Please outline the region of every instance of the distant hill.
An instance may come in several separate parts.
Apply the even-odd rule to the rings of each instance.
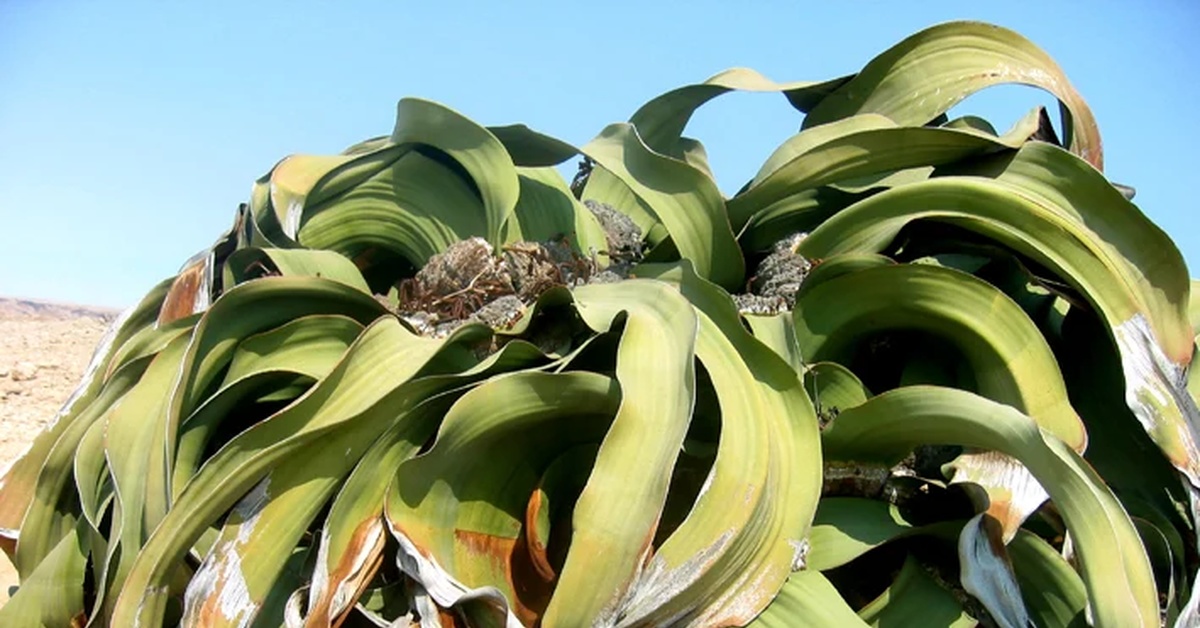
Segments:
[[[0,297],[0,316],[7,317],[15,316],[35,318],[56,319],[92,318],[111,323],[121,311],[115,308],[92,306],[42,300],[7,297]]]

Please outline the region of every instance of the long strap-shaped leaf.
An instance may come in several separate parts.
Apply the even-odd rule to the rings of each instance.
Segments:
[[[59,512],[59,503],[71,503],[73,497],[70,482],[73,469],[72,461],[86,433],[98,421],[134,386],[142,375],[149,360],[142,360],[131,364],[119,371],[94,400],[59,431],[41,461],[42,465],[30,479],[30,484],[21,493],[15,490],[19,485],[13,484],[14,502],[23,504],[21,529],[10,532],[17,541],[15,551],[10,552],[18,574],[26,578],[46,555],[75,524],[63,517],[68,513]]]
[[[814,521],[811,539],[811,548],[807,563],[809,569],[824,571],[842,566],[875,548],[895,539],[921,530],[905,519],[896,506],[885,502],[853,497],[828,497],[821,500]]]
[[[599,200],[614,205],[632,219],[652,246],[670,237],[680,256],[692,261],[698,274],[727,288],[737,287],[743,278],[744,262],[724,210],[724,200],[712,179],[694,163],[657,152],[645,143],[634,126],[625,122],[607,126],[592,142],[575,151],[595,161],[616,184],[611,187],[617,197],[584,193],[582,198]],[[507,127],[506,141],[522,150],[539,149],[564,153],[563,144],[522,127]]]
[[[191,333],[202,315],[199,314],[176,320],[166,325],[149,325],[144,327],[126,341],[115,351],[104,375],[105,383],[120,369],[129,363],[156,355],[178,336]]]
[[[905,125],[924,125],[947,111],[967,96],[989,86],[1010,83],[1026,84],[1042,88],[1057,97],[1063,105],[1065,138],[1074,152],[1102,170],[1103,152],[1098,130],[1090,109],[1052,58],[1025,38],[1010,30],[984,23],[960,21],[935,26],[912,35],[875,58],[856,76],[820,102],[804,120],[807,128],[861,113],[879,113]]]
[[[342,485],[326,519],[322,532],[304,619],[306,626],[331,626],[349,610],[383,559],[383,544],[386,533],[384,506],[395,476],[383,469],[394,469],[414,455],[427,441],[449,407],[466,390],[466,383],[501,373],[526,369],[545,359],[545,355],[520,341],[508,343],[477,365],[454,375],[422,377],[423,386],[439,393],[412,409],[407,417],[391,426],[360,458],[353,472]],[[462,383],[462,388],[440,392]]]
[[[830,359],[844,362],[858,340],[876,332],[899,329],[918,329],[949,340],[960,349],[973,370],[980,394],[1024,411],[1076,449],[1082,450],[1087,442],[1082,423],[1067,400],[1065,385],[1050,347],[1020,307],[996,288],[970,275],[950,269],[924,265],[908,264],[871,267],[839,276],[801,290],[794,312],[797,340],[807,363]]]
[[[974,178],[946,177],[890,190],[854,204],[823,224],[798,246],[800,254],[818,259],[846,252],[878,252],[884,250],[904,226],[922,218],[947,222],[975,231],[1041,263],[1085,295],[1105,319],[1120,352],[1126,375],[1126,400],[1141,422],[1175,466],[1184,472],[1193,486],[1200,486],[1200,447],[1196,446],[1200,428],[1200,412],[1183,387],[1183,367],[1163,351],[1178,344],[1159,330],[1177,329],[1180,323],[1167,317],[1160,323],[1150,317],[1164,308],[1147,306],[1142,286],[1129,280],[1127,262],[1105,246],[1066,209],[1046,206],[1035,194],[1022,194],[1012,185]],[[1127,211],[1127,207],[1094,206],[1089,220],[1102,220],[1104,211]]]
[[[253,189],[241,242],[256,246],[295,247],[297,242],[354,255],[377,245],[419,264],[451,242],[479,235],[499,246],[501,228],[515,206],[519,192],[515,166],[501,143],[490,131],[443,105],[409,97],[398,104],[396,127],[391,137],[366,141],[337,156],[294,155],[278,163]],[[454,166],[439,163],[448,157]],[[431,150],[440,156],[422,154]]]
[[[282,385],[304,378],[314,382],[326,376],[336,365],[365,328],[357,321],[341,315],[316,315],[301,317],[270,330],[249,337],[242,341],[233,355],[220,387],[203,401],[199,408],[181,421],[174,446],[175,452],[172,466],[172,498],[177,498],[202,463],[202,456],[211,438],[223,422],[237,419],[236,408],[249,396],[273,390]]]
[[[532,624],[545,605],[546,584],[530,577],[523,525],[526,506],[542,473],[558,453],[585,443],[601,441],[622,399],[613,379],[583,372],[560,374],[520,373],[498,377],[467,393],[449,410],[431,451],[399,466],[386,508],[389,524],[402,545],[401,567],[417,579],[439,605],[448,608],[473,589],[489,586],[499,589],[521,620]]]
[[[487,238],[495,247],[500,244],[500,230],[515,206],[519,196],[519,184],[514,164],[501,143],[487,130],[447,107],[419,99],[407,98],[401,100],[397,107],[397,121],[390,141],[396,144],[424,144],[443,151],[460,164],[470,175],[478,187],[484,206]]]
[[[181,370],[180,383],[172,392],[171,414],[176,424],[199,406],[203,394],[232,358],[237,346],[245,337],[269,330],[304,315],[327,314],[345,315],[365,324],[386,313],[385,309],[369,295],[338,282],[312,277],[268,277],[235,287],[224,294],[198,323]]]
[[[616,176],[646,203],[665,227],[682,257],[692,261],[699,275],[727,288],[735,288],[743,281],[744,263],[724,210],[724,200],[714,182],[701,171],[684,162],[652,151],[639,136],[635,126],[620,123],[607,126],[599,136],[583,148],[583,152]]]
[[[1167,234],[1145,216],[1137,206],[1128,200],[1098,171],[1085,161],[1053,145],[1041,142],[1025,144],[1014,156],[963,169],[968,174],[984,174],[1011,186],[1016,194],[1036,199],[1040,205],[1076,222],[1095,236],[1095,240],[1115,261],[1113,269],[1129,287],[1139,293],[1163,350],[1172,361],[1183,366],[1190,358],[1192,333],[1188,312],[1191,283],[1183,256]]]
[[[713,176],[709,170],[699,142],[683,137],[683,132],[695,111],[710,100],[731,91],[782,92],[794,108],[805,111],[850,77],[845,77],[819,83],[777,83],[749,68],[733,68],[717,74],[703,82],[674,89],[651,100],[637,110],[629,121],[648,148],[656,153],[688,163],[712,180]],[[632,193],[629,182],[617,176],[602,164],[591,172],[582,198],[598,200],[612,205],[629,214],[647,236],[651,245],[658,245],[663,235],[654,210]]]
[[[484,237],[488,232],[487,218],[484,205],[472,183],[446,165],[429,156],[400,147],[389,147],[378,154],[365,156],[359,159],[377,161],[369,177],[322,201],[308,204],[302,211],[303,222],[295,236],[303,246],[332,250],[354,257],[371,248],[379,248],[400,256],[417,266],[424,265],[429,258],[455,242],[474,236]]]
[[[1015,149],[1028,138],[1028,133],[1022,132],[1000,138],[971,129],[899,126],[885,118],[875,115],[861,115],[805,130],[786,142],[770,157],[750,187],[728,201],[729,220],[738,231],[758,212],[772,209],[773,205],[799,192],[842,181],[908,168],[949,164],[973,155]]]
[[[155,357],[138,383],[107,416],[105,435],[105,455],[113,480],[120,516],[114,519],[109,545],[120,545],[114,572],[108,583],[115,591],[119,590],[145,540],[167,511],[169,498],[169,474],[166,459],[166,432],[169,399],[163,394],[176,380],[189,338],[180,336]],[[114,599],[107,600],[109,612]]]
[[[948,628],[969,628],[979,625],[976,620],[965,613],[962,607],[952,594],[926,574],[915,559],[908,556],[895,580],[886,590],[860,610],[858,615],[872,626],[913,626],[917,625],[944,626]]]
[[[63,536],[31,573],[22,578],[20,585],[16,592],[0,609],[0,623],[7,628],[43,628],[47,626],[80,626],[85,610],[83,597],[87,557],[90,547],[81,520]]]
[[[767,605],[795,567],[802,563],[808,529],[820,491],[821,462],[816,416],[795,370],[745,330],[728,295],[695,275],[688,267],[643,268],[642,275],[678,283],[684,296],[696,307],[700,323],[696,352],[713,382],[721,409],[722,424],[716,458],[703,492],[684,521],[655,552],[623,609],[620,626],[647,626],[673,622],[691,625],[736,625],[746,623]]]
[[[1032,617],[1039,626],[1085,626],[1087,599],[1085,587],[1079,575],[1051,545],[1032,533],[1022,531],[1009,543],[1008,548],[1025,603]]]
[[[838,87],[846,82],[847,77],[821,82],[805,82],[777,83],[749,68],[732,68],[716,74],[701,83],[685,86],[672,90],[653,99],[638,109],[629,119],[649,147],[660,153],[681,157],[675,152],[685,127],[696,110],[705,103],[723,94],[733,91],[768,92],[781,92],[797,110],[805,111]]]
[[[623,391],[620,409],[601,445],[593,472],[575,506],[572,542],[553,598],[542,621],[545,626],[573,626],[616,621],[614,614],[633,583],[649,551],[665,500],[673,467],[686,434],[694,402],[694,349],[698,323],[691,305],[669,285],[653,281],[631,280],[620,284],[583,286],[574,291],[578,312],[587,325],[598,332],[608,331],[624,314],[625,322],[617,352],[616,377]]]
[[[538,242],[564,239],[585,257],[608,251],[606,235],[595,216],[575,198],[559,172],[552,167],[530,168],[518,167],[521,194],[517,207],[504,226],[502,239],[506,244],[519,241]]]
[[[227,522],[224,531],[187,591],[185,621],[218,626],[253,618],[259,624],[280,622],[291,588],[280,584],[288,563],[300,548],[295,547],[334,491],[340,491],[317,549],[310,600],[322,598],[332,583],[340,617],[355,600],[365,581],[344,591],[340,585],[351,573],[330,569],[329,527],[335,518],[346,523],[341,496],[367,482],[366,505],[372,516],[355,518],[351,530],[334,530],[335,542],[348,544],[357,555],[346,557],[335,551],[333,560],[349,559],[348,571],[368,579],[381,560],[385,530],[382,520],[383,496],[391,475],[380,470],[394,468],[430,438],[448,406],[461,391],[441,392],[489,373],[496,367],[509,367],[529,355],[520,343],[510,343],[476,367],[461,374],[427,377],[402,386],[384,397],[355,420],[355,426],[304,447],[274,468],[244,501],[246,506],[234,521]],[[278,332],[247,339],[242,349],[252,351]],[[356,465],[359,471],[343,481],[345,475]],[[236,356],[231,371],[240,365]],[[268,486],[273,497],[265,500]],[[353,539],[342,538],[348,532]],[[292,348],[302,350],[312,345]]]
[[[411,379],[444,344],[410,335],[395,319],[383,318],[368,328],[350,350],[340,365],[298,402],[234,438],[201,469],[148,540],[123,587],[112,618],[114,625],[160,625],[169,592],[165,579],[202,531],[258,482],[274,464],[334,430],[352,428],[358,418],[377,401]]]
[[[405,437],[420,444],[430,436],[440,415],[431,413],[402,412],[401,408],[412,403],[406,398],[410,391],[401,386],[400,393],[386,396],[364,413],[351,427],[332,432],[329,436],[298,450],[273,468],[235,508],[219,539],[189,584],[185,598],[184,624],[212,626],[242,626],[251,620],[278,625],[282,619],[282,609],[290,590],[276,585],[284,575],[285,566],[314,519],[342,484],[346,476],[390,423]]]
[[[821,436],[828,455],[857,460],[878,460],[894,463],[919,444],[953,444],[997,450],[1016,458],[1034,474],[1060,510],[1076,545],[1078,558],[1097,627],[1157,626],[1159,622],[1158,603],[1150,564],[1134,525],[1102,479],[1073,450],[1019,411],[964,391],[915,385],[885,393],[840,414]]]
[[[423,420],[395,422],[359,460],[358,464],[339,490],[321,533],[305,615],[297,618],[310,627],[332,627],[357,601],[368,582],[382,563],[386,529],[383,517],[386,494],[393,479],[380,471],[394,468],[417,453],[429,435],[418,438],[419,432],[414,432],[411,426]],[[431,400],[414,409],[413,413],[429,414],[436,423],[444,414],[446,405],[453,400],[450,392],[445,400]],[[299,620],[288,624],[292,628],[301,625]],[[302,592],[298,591],[291,595],[295,597]]]
[[[743,315],[743,319],[749,326],[755,338],[765,345],[770,348],[797,372],[803,372],[804,365],[799,346],[796,339],[794,321],[790,312],[783,312],[773,315]]]
[[[747,626],[753,628],[864,628],[868,626],[843,599],[837,590],[820,571],[806,570],[794,573],[769,607]]]
[[[246,243],[255,246],[266,246],[277,247],[294,246],[306,198],[315,185],[330,172],[344,167],[348,164],[365,161],[360,154],[327,155],[291,155],[282,159],[265,175],[259,179],[251,193],[249,221],[263,241],[252,238]],[[381,145],[370,153],[378,153]]]
[[[596,199],[612,204],[631,217],[651,244],[657,244],[669,236],[680,257],[690,260],[699,275],[726,288],[738,287],[743,279],[744,261],[724,209],[724,200],[712,179],[693,163],[656,152],[646,145],[632,124],[618,123],[606,127],[599,136],[577,151],[604,167],[609,177],[617,180],[616,190],[622,200],[606,197]],[[565,144],[524,127],[505,127],[505,141],[520,152],[543,152],[560,157],[566,154]],[[584,192],[583,199],[593,199],[597,197]]]
[[[826,570],[839,567],[890,541],[917,534],[931,534],[946,538],[951,537],[963,529],[963,538],[972,539],[960,521],[951,521],[915,526],[904,519],[895,505],[879,501],[848,497],[822,499],[814,524],[809,562],[809,569]],[[1020,618],[1024,614],[1026,601],[1031,605],[1030,614],[1044,620],[1049,616],[1059,620],[1060,613],[1078,601],[1077,611],[1087,604],[1082,581],[1053,549],[1030,533],[1023,530],[1017,533],[1010,545],[1014,562],[1020,562],[1016,579],[1024,584],[1019,589],[1010,578],[997,578],[993,573],[977,580],[988,583],[1007,582],[1013,585],[1000,604],[985,602],[994,619],[1006,621],[1003,625],[1024,626]],[[979,567],[969,562],[971,557],[959,557],[963,571]],[[1069,625],[1069,620],[1042,622],[1036,625]],[[981,514],[967,524],[968,529],[983,518]],[[1043,546],[1049,555],[1039,554]]]
[[[118,415],[126,416],[125,422],[141,423],[146,414],[155,417],[154,408],[162,402],[161,388],[155,391],[154,384],[145,384],[148,376],[160,386],[174,379],[180,357],[188,339],[186,335],[177,335],[159,355],[133,361],[117,371],[93,402],[69,424],[46,457],[37,481],[37,499],[31,503],[23,522],[14,562],[20,570],[39,563],[67,531],[75,527],[74,521],[79,513],[65,506],[91,493],[78,487],[81,482],[97,482],[99,471],[94,468],[91,477],[76,477],[73,485],[70,481],[74,469],[73,460],[85,456],[84,445],[93,448],[87,453],[99,460],[105,460],[103,440],[84,441],[87,433],[104,434],[96,429],[107,431],[107,421]],[[137,431],[143,446],[135,449],[135,453],[121,460],[138,468],[138,458],[157,456],[158,466],[163,464],[163,450],[154,439],[154,417],[149,428]],[[147,475],[143,470],[121,477],[126,481],[155,483],[163,480],[162,474]],[[137,488],[129,510],[136,510],[139,524],[143,519],[141,489]],[[111,547],[117,547],[116,538],[121,532],[120,516],[113,526]],[[125,554],[128,558],[141,545],[139,538]],[[140,532],[140,526],[133,526],[128,538],[136,537]],[[165,507],[160,498],[154,512],[161,512]],[[94,513],[99,504],[93,500],[89,505]],[[132,439],[128,433],[121,436]],[[98,515],[92,518],[98,523]]]
[[[121,314],[112,324],[99,342],[79,385],[56,415],[48,428],[37,436],[26,451],[0,473],[0,547],[11,557],[14,553],[14,540],[33,499],[35,486],[49,456],[54,449],[72,450],[85,430],[72,430],[83,414],[89,413],[88,423],[100,414],[90,407],[102,393],[105,382],[111,375],[110,365],[117,357],[121,348],[142,330],[153,326],[170,283],[169,279],[160,283],[136,304]],[[66,442],[59,442],[69,431],[73,436]]]
[[[233,252],[228,258],[224,267],[224,287],[228,289],[247,280],[254,270],[260,270],[270,264],[273,270],[284,276],[307,276],[322,277],[340,282],[369,294],[370,289],[359,270],[350,259],[333,251],[323,250],[246,247]]]
[[[869,265],[863,270],[853,271],[860,261],[855,257],[844,273],[828,279],[831,269],[801,291],[794,311],[799,344],[808,361],[833,360],[849,364],[850,353],[861,338],[885,330],[914,329],[945,339],[958,348],[974,377],[979,394],[1022,410],[1079,451],[1085,449],[1087,437],[1081,420],[1070,405],[1062,375],[1049,345],[1021,307],[991,285],[968,274],[946,268],[914,264],[885,266]],[[1003,526],[1004,539],[1012,538],[1021,524],[1046,498],[1046,494],[1021,465],[994,454],[965,454],[955,460],[959,481],[971,481],[988,491],[987,509]]]
[[[304,623],[310,627],[326,627],[332,625],[350,609],[382,560],[383,543],[386,532],[384,517],[385,501],[393,484],[394,474],[380,471],[395,469],[418,452],[430,436],[412,426],[441,420],[449,406],[466,390],[465,386],[435,396],[417,406],[404,421],[396,421],[358,461],[356,468],[339,490],[321,533]],[[512,341],[477,365],[458,374],[427,377],[422,380],[442,388],[474,381],[497,374],[530,368],[546,357],[521,341]]]

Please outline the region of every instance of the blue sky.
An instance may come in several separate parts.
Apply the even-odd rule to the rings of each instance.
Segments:
[[[1104,138],[1108,176],[1137,188],[1140,207],[1174,238],[1196,276],[1200,271],[1200,237],[1192,192],[1200,143],[1200,80],[1200,4],[1193,0],[1009,2],[666,2],[109,2],[6,0],[0,3],[0,294],[115,306],[126,306],[226,229],[253,181],[287,153],[333,153],[361,139],[390,132],[396,100],[410,94],[443,102],[484,124],[523,123],[576,144],[586,143],[608,122],[623,120],[648,98],[732,66],[750,66],[778,81],[826,79],[855,71],[874,55],[920,28],[951,19],[980,19],[1016,29],[1054,56],[1093,108]],[[687,132],[705,143],[722,190],[734,192],[800,121],[777,94],[732,94],[704,107]],[[1007,87],[984,92],[954,110],[985,115],[1003,129],[1047,97],[1029,88]]]

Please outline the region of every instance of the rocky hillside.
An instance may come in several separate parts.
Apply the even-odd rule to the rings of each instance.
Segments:
[[[0,297],[0,469],[6,469],[13,460],[21,454],[36,435],[52,420],[63,403],[71,394],[83,373],[98,341],[117,314],[116,310]],[[0,552],[0,606],[8,599],[8,589],[16,584],[16,576],[5,556]]]

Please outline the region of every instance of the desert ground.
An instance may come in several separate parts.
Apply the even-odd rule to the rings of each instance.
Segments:
[[[90,360],[93,350],[117,312],[110,309],[0,297],[0,470],[7,469],[10,463],[22,454],[33,439],[50,422],[73,391]],[[16,573],[4,554],[0,552],[0,606],[9,599],[10,589],[17,584]]]

